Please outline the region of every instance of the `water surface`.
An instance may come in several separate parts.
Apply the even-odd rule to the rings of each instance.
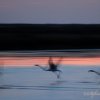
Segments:
[[[0,99],[3,100],[29,100],[69,100],[99,100],[100,98],[100,76],[97,75],[93,73],[89,73],[88,70],[90,69],[99,70],[99,67],[94,67],[88,66],[90,67],[78,66],[74,66],[62,65],[60,69],[63,71],[63,72],[60,79],[57,79],[55,74],[54,74],[51,72],[46,72],[37,67],[27,68],[4,68],[3,71],[2,75],[0,75]]]

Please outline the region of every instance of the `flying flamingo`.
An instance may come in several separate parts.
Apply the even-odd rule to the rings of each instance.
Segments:
[[[48,61],[49,68],[48,69],[44,68],[43,67],[39,65],[34,65],[37,66],[44,70],[45,71],[50,71],[56,74],[58,79],[59,77],[60,79],[60,72],[61,74],[62,72],[62,71],[58,69],[58,67],[62,59],[62,57],[60,58],[56,64],[54,64],[52,58],[50,57]],[[59,72],[59,73],[55,73],[58,72]]]
[[[89,72],[93,72],[97,74],[98,75],[100,75],[100,72],[99,72],[92,70],[87,71]]]

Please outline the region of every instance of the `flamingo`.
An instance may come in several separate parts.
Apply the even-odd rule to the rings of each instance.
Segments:
[[[87,71],[89,72],[93,72],[97,74],[98,75],[100,75],[100,72],[99,72],[92,70]]]
[[[54,64],[52,58],[50,57],[48,61],[49,68],[48,69],[44,68],[41,66],[37,64],[34,66],[37,66],[41,68],[42,70],[46,71],[50,71],[56,74],[58,79],[59,77],[60,79],[60,73],[62,73],[62,71],[58,69],[58,67],[60,63],[61,59],[60,58],[57,64]],[[60,72],[58,74],[55,72]]]

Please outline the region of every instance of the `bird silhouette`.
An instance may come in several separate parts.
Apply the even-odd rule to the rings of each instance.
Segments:
[[[93,72],[97,74],[98,75],[100,75],[100,72],[99,72],[92,70],[87,71],[89,72]]]
[[[62,57],[60,58],[56,64],[54,64],[52,58],[50,57],[48,61],[49,68],[48,69],[41,66],[37,64],[34,66],[37,66],[41,68],[42,70],[46,71],[50,71],[56,74],[58,79],[59,77],[60,79],[60,72],[61,74],[62,72],[62,71],[58,69],[58,67],[62,59]],[[58,72],[59,72],[59,73],[55,73]]]

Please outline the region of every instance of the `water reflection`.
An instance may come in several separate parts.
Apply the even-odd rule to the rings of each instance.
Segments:
[[[50,82],[50,86],[59,86],[67,82],[67,81],[62,80],[58,80],[56,81],[55,81],[51,83]]]

